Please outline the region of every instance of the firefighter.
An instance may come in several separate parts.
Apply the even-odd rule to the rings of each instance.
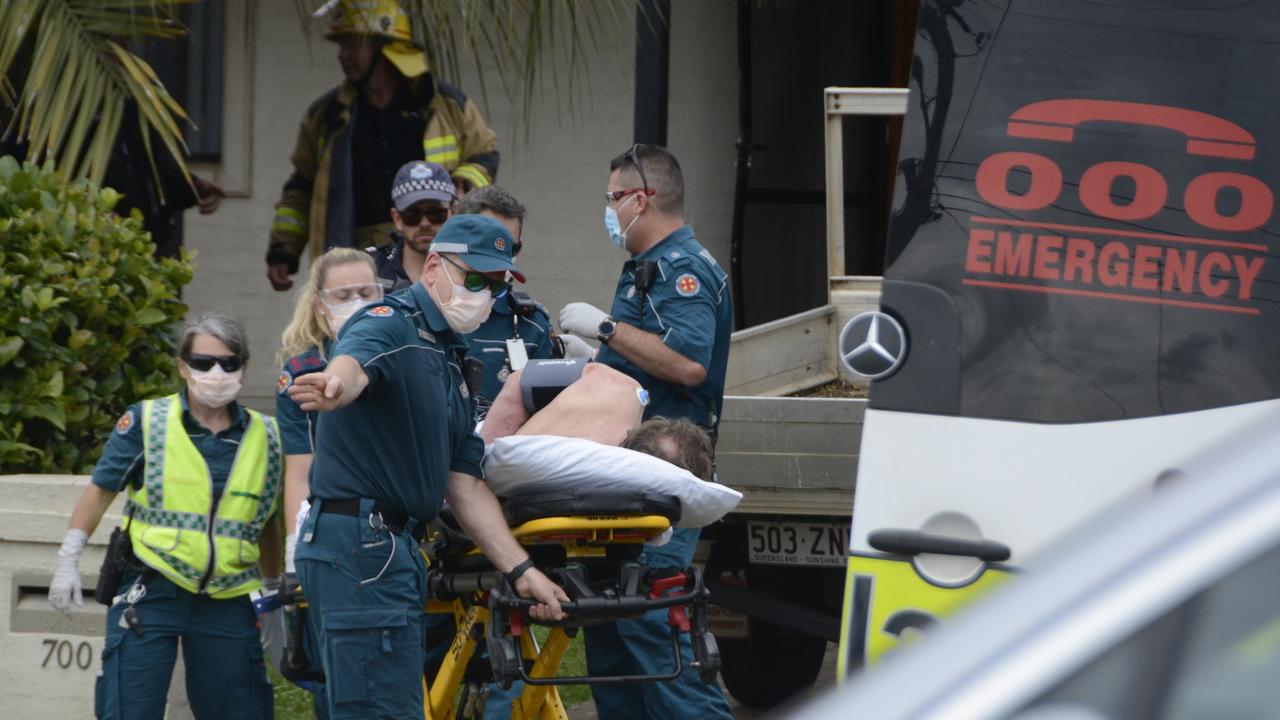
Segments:
[[[456,88],[439,81],[428,71],[422,46],[413,40],[408,17],[395,0],[343,0],[324,6],[333,10],[332,25],[325,37],[338,43],[344,82],[314,102],[303,115],[292,159],[294,167],[275,209],[266,258],[268,280],[278,292],[290,288],[304,250],[314,259],[334,246],[361,247],[389,245],[392,225],[386,201],[398,169],[411,160],[426,160],[443,166],[463,191],[492,183],[500,162],[495,138],[475,104]]]
[[[189,700],[197,718],[271,719],[274,693],[266,676],[252,591],[279,588],[281,552],[278,515],[283,459],[276,420],[244,407],[236,401],[249,351],[243,325],[231,317],[215,313],[189,319],[178,342],[178,369],[187,386],[170,396],[134,404],[119,418],[87,487],[74,508],[48,595],[53,607],[68,614],[72,602],[83,604],[78,560],[86,542],[119,492],[128,492],[123,534],[113,536],[103,574],[118,581],[100,581],[95,597],[108,606],[102,671],[96,684],[95,716],[104,719],[136,718],[160,720],[164,715],[168,688],[181,637]]]

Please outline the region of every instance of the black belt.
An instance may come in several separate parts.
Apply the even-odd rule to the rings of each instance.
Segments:
[[[429,524],[416,519],[403,512],[376,502],[373,506],[373,512],[381,515],[383,524],[394,532],[402,532],[413,523],[411,535],[416,541],[421,542],[425,536]],[[342,500],[320,500],[320,514],[330,513],[353,517],[361,517],[360,506],[362,501],[358,498]]]

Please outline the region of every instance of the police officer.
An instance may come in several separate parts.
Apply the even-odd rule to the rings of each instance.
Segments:
[[[374,259],[379,279],[386,292],[398,291],[408,287],[418,280],[432,241],[441,227],[451,215],[454,203],[454,184],[444,166],[416,159],[405,164],[398,171],[391,189],[392,205],[390,215],[396,229],[392,233],[395,242],[389,246],[365,248]]]
[[[276,420],[243,407],[236,400],[249,347],[242,324],[227,315],[209,314],[188,319],[178,343],[178,369],[187,386],[170,396],[133,404],[118,420],[89,483],[74,509],[49,592],[50,603],[62,613],[83,602],[78,562],[85,543],[118,493],[128,492],[124,526],[129,542],[113,542],[112,567],[118,570],[118,583],[100,587],[99,600],[109,605],[102,671],[96,688],[95,715],[102,719],[138,718],[161,720],[180,637],[182,641],[189,701],[197,718],[272,718],[274,697],[266,675],[251,592],[266,584],[279,586],[281,552],[278,513],[283,461]]]
[[[663,147],[639,144],[611,161],[604,223],[612,244],[630,253],[619,279],[610,313],[580,301],[565,305],[559,316],[561,330],[598,339],[602,344],[595,358],[633,377],[648,390],[651,398],[643,417],[687,418],[715,437],[721,409],[733,311],[725,274],[683,219],[684,182],[677,159]],[[702,683],[691,669],[692,652],[687,635],[680,635],[687,671],[674,681],[636,685],[592,685],[600,718],[732,718],[719,686]],[[670,671],[669,630],[666,611],[656,611],[636,619],[585,628],[588,666],[594,676]],[[700,531],[680,528],[665,546],[645,549],[641,560],[652,567],[689,567]]]
[[[555,335],[549,318],[543,306],[526,293],[511,288],[495,297],[490,317],[474,332],[467,336],[471,356],[483,363],[482,379],[476,394],[478,419],[483,419],[509,375],[522,367],[528,359],[560,358],[566,356],[566,350],[577,355],[590,354],[591,348],[579,338]],[[523,247],[522,231],[527,209],[510,193],[495,184],[468,192],[456,205],[455,213],[459,215],[476,214],[493,218],[505,226],[514,238],[512,257],[518,256]]]
[[[503,287],[508,272],[522,280],[511,260],[512,236],[500,224],[488,218],[469,216],[449,219],[435,239],[418,283],[363,310],[345,324],[326,370],[297,377],[289,393],[304,411],[320,411],[311,479],[312,509],[301,527],[296,556],[297,573],[317,619],[330,718],[400,718],[421,716],[422,708],[422,622],[426,593],[426,570],[416,546],[445,498],[465,532],[522,595],[539,600],[532,613],[539,619],[562,618],[558,602],[568,596],[535,568],[509,530],[497,501],[480,478],[484,444],[474,432],[474,410],[461,374],[465,333],[474,331],[489,314],[493,289]]]

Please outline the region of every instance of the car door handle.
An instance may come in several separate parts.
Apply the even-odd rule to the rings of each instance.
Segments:
[[[911,530],[889,528],[872,531],[868,537],[868,542],[871,547],[884,552],[907,555],[934,554],[975,557],[986,562],[1000,562],[1008,560],[1011,556],[1011,548],[1001,543],[990,540],[969,540]]]

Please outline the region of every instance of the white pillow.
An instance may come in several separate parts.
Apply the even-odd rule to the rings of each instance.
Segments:
[[[691,473],[663,460],[640,452],[581,439],[542,435],[502,437],[486,448],[485,480],[497,496],[512,496],[530,492],[588,487],[603,490],[643,490],[678,497],[681,503],[681,517],[676,527],[696,528],[708,525],[731,511],[742,499],[741,493],[718,483],[702,481]]]

